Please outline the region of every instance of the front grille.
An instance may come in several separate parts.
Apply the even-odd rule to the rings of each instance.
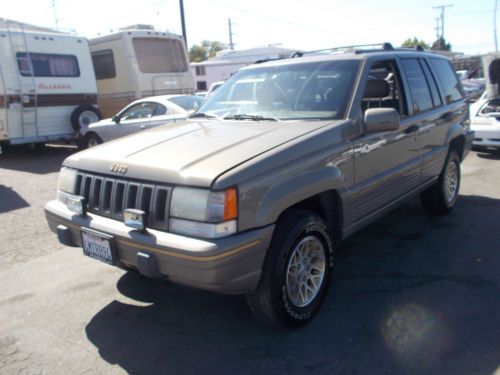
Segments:
[[[114,178],[84,173],[77,173],[76,194],[85,197],[87,204],[87,210],[94,214],[118,220],[123,221],[123,211],[128,208],[140,209],[147,213],[148,221],[148,227],[161,230],[168,230],[168,214],[170,203],[171,191],[171,187],[146,183],[118,178]]]

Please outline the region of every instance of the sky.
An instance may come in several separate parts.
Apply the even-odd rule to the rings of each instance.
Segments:
[[[235,49],[242,49],[272,45],[280,45],[287,48],[309,50],[350,45],[389,42],[398,47],[405,39],[416,37],[430,44],[436,39],[436,18],[441,17],[441,10],[433,7],[454,4],[445,8],[444,21],[444,35],[455,51],[472,54],[495,51],[494,33],[495,29],[495,0],[322,0],[245,0],[184,0],[187,41],[189,47],[204,40],[215,40],[229,44],[228,19],[231,19]],[[0,0],[0,17],[48,27],[56,28],[56,17],[59,30],[68,31],[91,38],[100,35],[105,35],[122,27],[135,24],[152,24],[157,29],[182,34],[179,0],[24,0],[20,1]]]

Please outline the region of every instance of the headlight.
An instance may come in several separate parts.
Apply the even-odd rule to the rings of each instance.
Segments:
[[[68,193],[73,194],[75,193],[75,188],[77,177],[77,171],[74,169],[64,167],[60,170],[58,186],[58,190]]]
[[[206,189],[178,187],[173,190],[170,214],[171,218],[170,223],[170,229],[175,232],[203,237],[213,238],[224,237],[235,233],[237,229],[237,225],[236,220],[238,215],[237,198],[237,192],[235,188],[215,192]]]

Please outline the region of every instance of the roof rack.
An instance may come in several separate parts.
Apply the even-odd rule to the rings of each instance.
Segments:
[[[394,48],[391,43],[387,42],[382,43],[365,44],[337,47],[308,51],[301,52],[297,51],[290,58],[301,57],[307,54],[312,54],[324,52],[331,52],[329,53],[341,52],[348,53],[348,52],[357,54],[373,52],[386,51],[424,51],[423,47],[418,45],[413,48],[411,47],[406,48],[404,47],[398,48]],[[372,48],[368,49],[365,47],[380,47],[378,48]]]

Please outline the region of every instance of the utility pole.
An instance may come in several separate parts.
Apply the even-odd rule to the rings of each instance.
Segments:
[[[494,9],[494,36],[495,48],[495,52],[498,53],[498,47],[497,34],[496,23],[497,5],[497,0],[495,0]]]
[[[436,23],[436,28],[435,26],[436,34],[436,41],[440,41],[440,27],[439,23],[440,19],[438,16],[436,19],[435,17]]]
[[[441,37],[438,39],[439,41],[440,46],[439,47],[440,49],[444,49],[444,45],[442,45],[440,44],[444,42],[444,18],[445,8],[450,7],[451,7],[455,4],[449,4],[445,5],[441,5],[432,7],[435,9],[441,9]]]
[[[231,50],[234,50],[233,36],[232,29],[232,25],[231,20],[232,19],[228,18],[229,37],[229,46]]]
[[[55,0],[52,0],[52,5],[54,16],[56,28],[57,32],[58,30],[59,32],[58,21],[56,10]]]
[[[188,49],[187,38],[185,23],[185,19],[184,12],[183,0],[179,0],[180,13],[181,19],[182,32],[183,36],[186,46]]]

